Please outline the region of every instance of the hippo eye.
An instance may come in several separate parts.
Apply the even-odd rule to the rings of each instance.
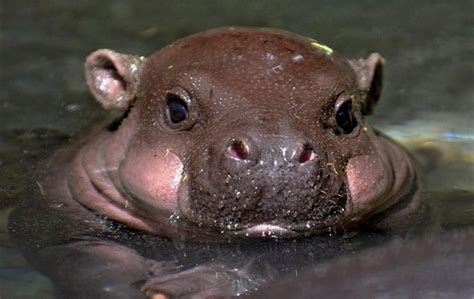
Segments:
[[[188,109],[187,103],[180,96],[172,94],[168,94],[167,97],[168,116],[170,120],[173,124],[176,124],[181,122],[187,119],[189,114]]]
[[[357,127],[358,123],[352,112],[352,102],[353,101],[350,100],[343,102],[339,107],[336,113],[336,121],[341,133],[345,134],[349,134]]]

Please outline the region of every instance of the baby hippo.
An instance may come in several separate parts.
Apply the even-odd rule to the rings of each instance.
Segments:
[[[62,164],[64,174],[56,184],[64,184],[60,195],[64,200],[77,202],[91,210],[139,230],[172,237],[178,233],[238,236],[288,236],[350,229],[376,215],[377,223],[390,216],[393,220],[413,210],[418,203],[414,196],[418,188],[415,169],[408,153],[395,142],[368,126],[363,116],[371,113],[380,96],[382,83],[383,58],[374,52],[367,59],[345,60],[330,48],[312,39],[273,29],[222,28],[196,34],[177,41],[148,57],[121,54],[110,50],[99,50],[88,56],[85,67],[87,83],[92,93],[105,109],[123,111],[122,116],[107,127],[90,135],[74,155],[72,163]]]
[[[88,86],[99,103],[118,117],[91,130],[81,138],[62,148],[36,170],[30,194],[10,218],[10,235],[36,269],[51,278],[64,298],[143,298],[145,294],[194,295],[200,298],[241,294],[275,279],[272,268],[281,262],[268,262],[269,270],[252,270],[247,261],[261,260],[258,248],[250,248],[250,256],[239,257],[240,247],[229,245],[219,262],[207,244],[193,241],[217,239],[245,243],[247,237],[292,237],[312,234],[341,232],[363,228],[387,229],[407,226],[407,216],[419,206],[417,173],[410,156],[400,145],[368,126],[363,116],[371,113],[380,96],[384,60],[379,54],[371,54],[367,59],[345,60],[330,48],[312,39],[273,29],[223,28],[200,33],[181,39],[146,58],[103,50],[96,51],[87,58],[85,67]],[[202,245],[202,250],[175,249],[174,243],[162,236]],[[307,242],[309,264],[314,252],[320,252],[322,258],[332,251],[319,249],[318,242]],[[294,253],[302,260],[304,249]],[[195,262],[192,256],[205,261]]]

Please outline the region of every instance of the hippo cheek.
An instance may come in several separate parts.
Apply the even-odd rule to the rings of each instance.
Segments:
[[[347,210],[351,219],[356,221],[362,218],[375,213],[379,210],[386,193],[390,186],[390,183],[393,181],[392,176],[387,170],[382,160],[377,157],[366,155],[362,156],[358,156],[350,159],[346,168],[347,177],[351,200],[348,204]]]
[[[135,154],[133,158],[124,160],[120,167],[120,177],[126,193],[129,193],[130,203],[130,208],[141,214],[152,218],[159,217],[158,212],[172,213],[176,211],[177,205],[178,190],[182,179],[183,167],[182,161],[176,154],[169,152],[158,154],[149,152],[145,153]]]

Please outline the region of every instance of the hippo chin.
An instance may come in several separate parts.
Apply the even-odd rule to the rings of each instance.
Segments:
[[[60,165],[67,170],[56,185],[63,184],[61,196],[77,202],[93,211],[137,229],[172,237],[179,233],[200,233],[236,236],[289,236],[351,229],[375,217],[377,222],[402,218],[417,207],[417,174],[409,154],[399,145],[368,126],[363,116],[371,113],[380,96],[384,60],[378,53],[371,54],[367,59],[347,60],[315,40],[278,30],[264,29],[224,28],[211,30],[181,39],[146,58],[118,53],[104,49],[93,52],[87,59],[85,67],[87,83],[92,93],[104,108],[121,112],[121,117],[105,128],[90,134],[80,146],[74,146],[72,162]]]

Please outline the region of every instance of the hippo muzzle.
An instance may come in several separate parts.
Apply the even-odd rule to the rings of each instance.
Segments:
[[[219,129],[228,133],[220,137],[218,131],[192,151],[188,168],[189,183],[183,186],[182,196],[184,200],[180,201],[180,208],[185,217],[194,221],[226,230],[239,231],[246,234],[255,233],[268,233],[273,230],[280,232],[298,232],[330,227],[339,222],[343,216],[348,194],[343,173],[336,170],[341,167],[334,156],[335,153],[327,150],[315,140],[311,140],[296,129],[282,129],[285,125],[278,126],[278,118],[262,120],[254,116],[245,119],[247,124],[232,123],[233,130]],[[267,126],[273,122],[280,128],[273,131]],[[219,139],[214,142],[210,141],[215,135]]]
[[[99,50],[91,54],[86,61],[86,78],[92,93],[105,108],[123,112],[122,116],[106,129],[91,135],[74,160],[68,179],[71,196],[78,202],[97,212],[135,228],[172,237],[177,234],[190,233],[195,236],[210,234],[238,236],[298,235],[350,229],[377,216],[398,215],[404,217],[419,204],[414,195],[418,189],[417,174],[409,154],[398,144],[369,127],[363,116],[371,113],[380,96],[383,60],[379,54],[371,54],[367,59],[347,60],[312,39],[272,29],[222,28],[184,38],[146,58],[121,54],[108,50]]]

